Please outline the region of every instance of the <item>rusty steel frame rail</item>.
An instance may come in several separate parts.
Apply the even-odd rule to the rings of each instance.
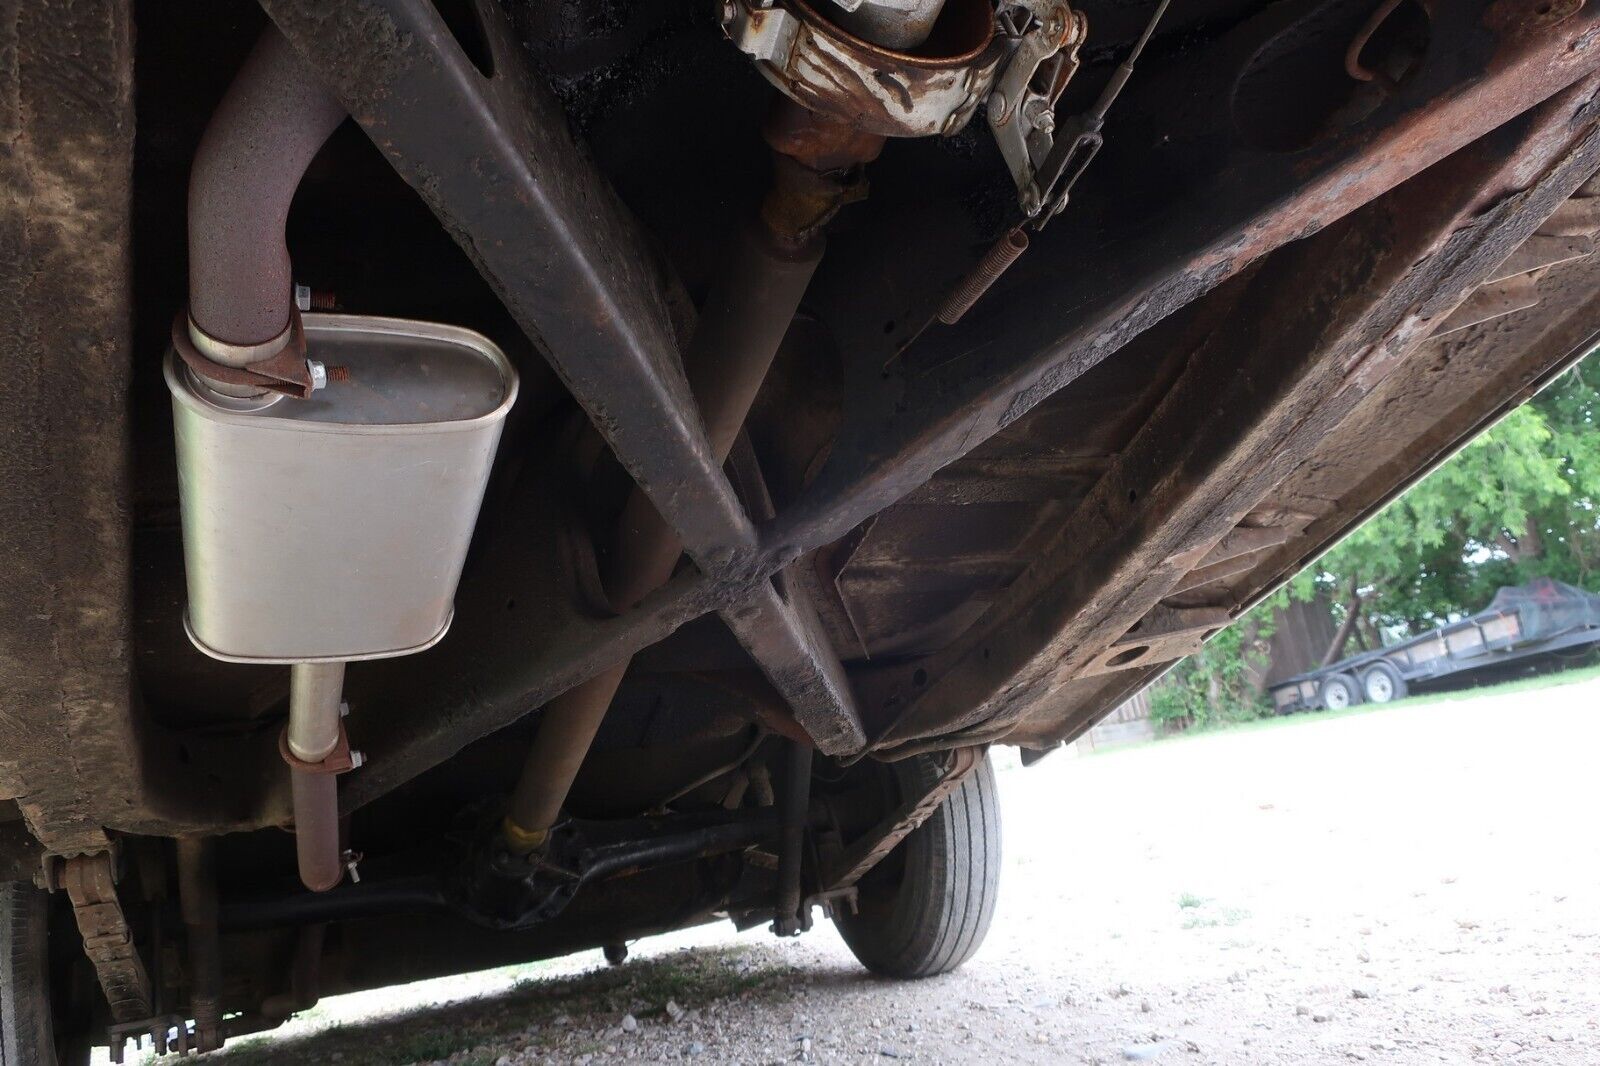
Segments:
[[[1108,245],[1081,241],[1092,223],[1062,221],[976,313],[930,339],[888,382],[853,391],[842,437],[808,493],[758,532],[709,450],[679,366],[658,285],[640,266],[648,260],[620,206],[565,130],[558,106],[508,50],[498,10],[480,5],[499,66],[493,79],[478,74],[426,0],[376,0],[333,6],[303,0],[261,0],[287,37],[329,73],[333,88],[402,176],[419,191],[537,343],[683,543],[702,574],[677,586],[677,608],[601,628],[630,647],[671,631],[691,604],[720,611],[814,736],[820,722],[845,723],[834,752],[860,748],[861,728],[842,667],[808,612],[784,599],[765,580],[804,553],[831,541],[905,495],[1162,318],[1265,254],[1341,218],[1569,85],[1600,63],[1596,10],[1557,5],[1561,18],[1545,25],[1526,0],[1497,0],[1492,20],[1450,4],[1434,15],[1432,49],[1448,62],[1425,64],[1397,96],[1362,121],[1308,150],[1288,153],[1242,148],[1227,121],[1207,132],[1202,157],[1214,162],[1137,233]],[[525,696],[583,680],[606,665],[594,629],[574,640],[566,661],[545,658],[537,678],[523,678],[515,705],[491,699],[444,711],[456,718],[448,729],[394,738],[395,771],[365,791],[368,798],[443,760],[470,740],[531,710]],[[1108,150],[1080,200],[1128,178],[1151,143],[1143,132]],[[1178,63],[1129,91],[1125,113],[1163,114],[1153,103],[1195,74]],[[1253,19],[1222,43],[1224,53],[1258,47]],[[1008,326],[1005,346],[992,344],[999,320]]]
[[[747,568],[757,546],[755,529],[709,447],[680,365],[662,287],[647,269],[653,259],[623,208],[571,135],[554,94],[527,71],[503,14],[494,4],[476,3],[495,73],[487,77],[471,62],[429,0],[369,0],[333,4],[311,0],[263,0],[263,6],[295,48],[308,58],[401,177],[421,195],[554,368],[703,571],[729,577]]]
[[[727,584],[745,582],[758,567],[758,533],[713,452],[684,376],[660,284],[645,268],[653,260],[620,204],[571,136],[554,95],[531,75],[503,13],[492,3],[474,4],[495,66],[491,77],[476,69],[429,0],[368,0],[363,4],[330,5],[312,0],[262,0],[285,36],[329,78],[330,86],[399,173],[427,202],[549,361],[701,571]],[[725,614],[731,627],[821,749],[835,755],[859,751],[867,738],[842,668],[812,613],[759,585],[738,610]]]
[[[1095,211],[1070,211],[1041,236],[975,312],[948,329],[928,330],[888,375],[862,375],[845,393],[854,400],[828,461],[802,495],[764,532],[767,545],[805,551],[833,542],[1029,411],[1166,316],[1278,247],[1314,233],[1600,67],[1600,6],[1500,0],[1484,9],[1472,4],[1434,4],[1427,58],[1402,89],[1359,123],[1295,152],[1274,151],[1242,145],[1232,108],[1220,105],[1204,115],[1213,125],[1197,131],[1186,124],[1199,117],[1172,102],[1209,95],[1232,97],[1232,80],[1278,37],[1296,31],[1292,10],[1315,11],[1316,0],[1273,6],[1232,30],[1222,41],[1164,69],[1149,59],[1118,102],[1121,122],[1074,196],[1078,202],[1118,203],[1127,188],[1149,187],[1150,171],[1168,176],[1133,232],[1102,235]]]
[[[131,477],[132,299],[127,281],[131,224],[134,112],[132,11],[122,0],[99,0],[58,8],[0,2],[0,142],[0,275],[0,315],[7,386],[0,390],[0,523],[7,544],[0,585],[9,621],[0,627],[0,796],[15,800],[30,830],[50,850],[65,854],[103,850],[112,813],[157,803],[139,757],[144,738],[132,701]]]
[[[946,655],[929,683],[898,682],[900,711],[879,742],[913,752],[917,742],[965,726],[982,740],[1002,735],[1051,690],[1068,682],[1103,649],[1172,593],[1200,552],[1228,534],[1369,391],[1600,167],[1600,78],[1591,78],[1286,253],[1244,289],[1222,329],[1206,338],[1186,373],[1041,558]],[[1541,174],[1529,187],[1513,193],[1529,172]],[[1346,289],[1350,278],[1360,279],[1359,292]]]

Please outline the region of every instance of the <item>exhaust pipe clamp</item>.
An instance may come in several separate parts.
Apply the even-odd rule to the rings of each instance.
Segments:
[[[235,366],[216,361],[200,349],[193,338],[199,331],[185,311],[180,311],[174,321],[171,333],[172,347],[187,367],[203,381],[238,388],[251,388],[278,393],[300,399],[308,398],[317,386],[306,356],[306,340],[299,310],[291,310],[287,337],[275,355],[247,366]],[[238,349],[208,337],[206,344]],[[266,348],[279,342],[274,341],[258,347]]]
[[[338,725],[338,738],[333,750],[319,762],[307,762],[295,756],[289,746],[287,726],[279,735],[279,754],[291,770],[308,774],[339,775],[359,768],[365,761],[361,753],[351,751],[343,722]]]

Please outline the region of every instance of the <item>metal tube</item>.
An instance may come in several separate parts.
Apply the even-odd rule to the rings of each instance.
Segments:
[[[447,906],[437,873],[428,872],[388,878],[376,877],[341,886],[337,891],[312,895],[304,893],[275,893],[259,897],[230,900],[221,907],[221,925],[230,932],[348,921],[381,916],[404,914],[428,914],[445,910]]]
[[[298,663],[292,665],[287,743],[290,751],[296,758],[309,763],[320,762],[333,752],[339,741],[342,693],[345,671],[344,662],[327,663]]]
[[[206,337],[237,347],[262,346],[253,351],[232,353],[207,347],[206,354],[217,361],[242,366],[274,355],[287,341],[293,284],[284,232],[290,203],[308,165],[347,113],[274,26],[268,26],[235,78],[208,125],[192,165],[188,195],[190,322]]]
[[[822,241],[811,241],[795,251],[769,235],[763,226],[744,229],[708,299],[683,361],[715,458],[727,457],[822,255]],[[510,803],[503,831],[509,844],[524,852],[539,847],[554,824],[628,665],[625,660],[548,703]],[[669,580],[682,552],[681,543],[637,487],[625,506],[615,564],[606,586],[614,610],[623,611]]]
[[[904,51],[917,47],[927,41],[946,0],[865,0],[852,11],[829,6],[829,16],[857,37],[887,48]]]
[[[324,892],[336,887],[343,878],[344,870],[341,859],[336,775],[293,769],[291,773],[292,799],[298,868],[302,883],[312,892]]]
[[[817,239],[794,251],[773,240],[764,226],[750,225],[742,227],[717,282],[712,286],[684,359],[684,369],[712,450],[719,462],[727,458],[822,256],[823,242]],[[607,577],[607,592],[615,611],[626,610],[670,578],[682,551],[681,543],[641,490],[631,493],[622,515],[616,562]]]
[[[792,936],[802,931],[803,923],[801,913],[802,897],[803,849],[809,803],[813,748],[807,743],[790,741],[782,806],[782,832],[778,857],[777,888],[773,930],[780,936]]]
[[[883,138],[863,135],[843,124],[815,116],[782,97],[769,119],[766,135],[775,152],[779,177],[762,207],[760,221],[741,229],[711,288],[692,339],[683,356],[684,370],[713,454],[719,462],[727,458],[824,252],[820,227],[854,194],[850,171],[877,156]],[[525,852],[541,846],[554,823],[627,667],[626,660],[548,703],[508,809],[502,832],[509,846]],[[615,558],[605,586],[613,609],[623,612],[670,579],[682,552],[681,542],[637,487],[624,506]]]
[[[316,892],[329,890],[341,882],[344,871],[341,856],[336,775],[291,766],[292,800],[299,871],[304,886]],[[341,733],[340,720],[345,663],[298,663],[291,666],[290,707],[285,741],[291,755],[303,763],[320,763],[337,748]]]
[[[199,837],[179,837],[176,841],[181,916],[186,929],[190,976],[190,1009],[195,1022],[198,1051],[204,1053],[218,1048],[222,1045],[221,968],[218,924],[219,912],[216,881],[214,841]]]
[[[549,829],[558,821],[561,808],[628,665],[625,660],[547,703],[511,801],[503,829],[508,842],[517,850],[530,851],[543,845]]]

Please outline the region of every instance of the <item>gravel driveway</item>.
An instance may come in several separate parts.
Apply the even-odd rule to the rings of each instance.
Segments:
[[[214,1056],[218,1063],[577,1063],[694,1058],[699,1062],[1202,1063],[1600,1063],[1600,707],[1600,681],[1239,731],[1078,758],[1062,752],[1031,769],[1002,772],[1007,861],[998,916],[984,949],[958,974],[907,985],[862,973],[828,925],[790,943],[718,926],[638,945],[626,966],[606,970],[595,952],[557,963],[332,1000],[279,1033]]]

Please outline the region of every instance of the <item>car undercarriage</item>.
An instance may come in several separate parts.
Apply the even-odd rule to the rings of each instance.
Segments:
[[[50,1032],[7,1033],[0,1062],[75,1061],[93,1044],[197,1051],[280,1023],[325,995],[575,952],[722,918],[792,936],[831,913],[868,966],[904,977],[945,971],[971,955],[991,913],[998,844],[988,747],[1017,745],[1028,762],[1076,738],[1591,348],[1600,296],[1600,17],[1582,1],[1148,0],[594,0],[0,0],[0,529],[0,866],[0,909],[40,937],[4,995],[34,997]],[[951,865],[972,913],[959,938],[923,937],[908,894]]]

